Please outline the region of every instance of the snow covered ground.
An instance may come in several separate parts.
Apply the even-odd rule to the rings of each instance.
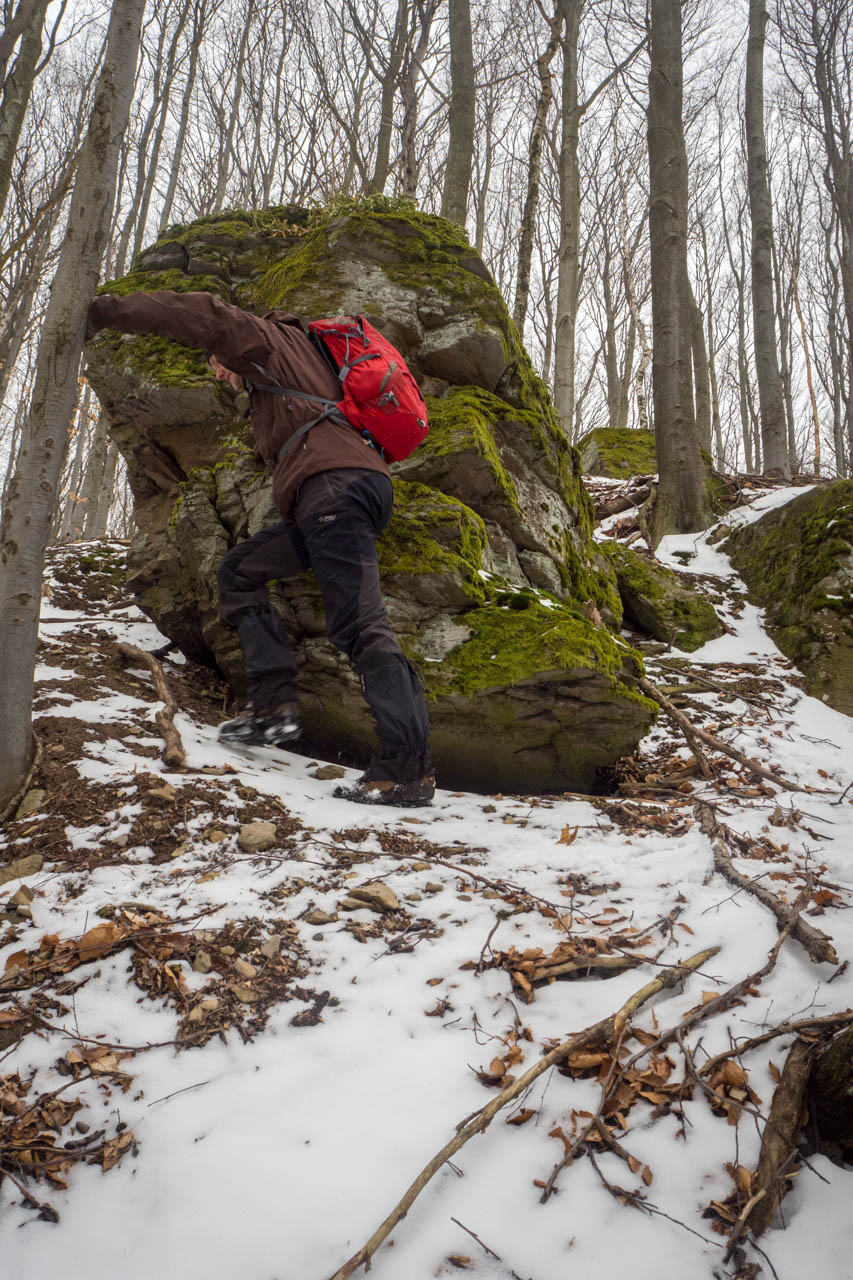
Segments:
[[[543,1186],[600,1101],[602,1080],[649,1039],[763,965],[779,933],[770,911],[714,872],[711,844],[697,824],[694,800],[706,796],[722,823],[750,840],[749,857],[735,851],[736,867],[791,903],[810,872],[813,896],[803,918],[831,937],[840,963],[816,963],[788,936],[772,971],[735,1004],[694,1027],[684,1041],[697,1072],[709,1057],[791,1019],[819,1018],[853,1006],[853,866],[853,722],[803,693],[753,607],[732,597],[729,634],[690,656],[689,667],[744,693],[691,693],[687,713],[804,790],[761,786],[730,759],[711,753],[719,778],[667,792],[639,785],[688,761],[689,749],[664,717],[642,747],[635,791],[607,798],[486,796],[440,791],[432,810],[372,810],[331,797],[335,781],[315,777],[320,762],[292,752],[228,753],[216,744],[214,718],[185,710],[176,718],[188,757],[185,771],[162,765],[154,688],[144,671],[115,674],[114,640],[155,650],[164,639],[133,607],[103,603],[76,611],[45,604],[39,672],[45,756],[67,770],[38,813],[7,825],[0,864],[43,848],[44,869],[29,878],[32,918],[0,915],[0,1033],[29,1010],[36,1024],[0,1052],[0,1125],[14,1113],[8,1080],[26,1082],[25,1109],[57,1089],[82,1103],[55,1137],[58,1146],[103,1130],[117,1160],[75,1161],[55,1179],[0,1182],[0,1277],[19,1280],[51,1278],[326,1280],[365,1242],[454,1129],[557,1042],[612,1013],[664,968],[717,946],[700,970],[642,1007],[613,1055],[548,1071],[439,1171],[373,1258],[376,1280],[415,1280],[468,1273],[483,1280],[564,1280],[568,1275],[644,1279],[755,1276],[853,1278],[852,1172],[812,1155],[782,1205],[784,1224],[726,1262],[725,1218],[711,1202],[739,1213],[736,1179],[755,1169],[766,1115],[792,1036],[777,1038],[741,1058],[749,1091],[720,1084],[716,1107],[690,1073],[677,1041],[647,1054],[607,1122],[633,1165],[599,1142],[590,1160],[581,1148],[543,1204]],[[536,985],[530,1003],[510,969],[548,957],[562,943],[585,955],[642,956],[644,962],[602,978],[597,970]],[[659,559],[714,578],[714,590],[742,589],[723,554],[701,537],[666,539]],[[58,961],[60,943],[112,922],[115,950]],[[380,882],[396,894],[400,910],[342,909],[348,891]],[[237,845],[240,828],[260,817],[277,825],[273,847],[253,855]],[[284,955],[294,972],[256,1004],[251,991]],[[780,490],[729,516],[738,522],[794,495]],[[659,685],[673,678],[651,658],[648,673]],[[0,886],[0,912],[21,882]],[[56,553],[57,578],[76,553]],[[192,1029],[220,1026],[198,1046]],[[183,666],[165,659],[167,678],[178,680]],[[0,1145],[0,1170],[15,1167]]]

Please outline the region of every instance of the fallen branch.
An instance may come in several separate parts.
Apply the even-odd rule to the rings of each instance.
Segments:
[[[719,948],[709,948],[680,964],[664,971],[629,998],[618,1011],[570,1037],[541,1058],[538,1062],[459,1127],[455,1135],[432,1159],[418,1175],[395,1207],[364,1245],[334,1273],[330,1280],[345,1280],[362,1266],[369,1267],[372,1257],[393,1229],[406,1215],[420,1193],[439,1170],[469,1139],[484,1131],[498,1112],[527,1089],[537,1077],[578,1049],[593,1043],[610,1044],[638,1009],[661,990],[674,987],[686,974],[700,968],[718,952]]]
[[[783,1023],[763,1034],[737,1043],[729,1050],[722,1052],[707,1060],[698,1072],[700,1076],[710,1075],[723,1062],[733,1057],[739,1058],[753,1049],[782,1036],[810,1031],[819,1031],[825,1028],[835,1029],[853,1022],[853,1011],[847,1011],[842,1013]]]
[[[147,667],[152,675],[158,696],[164,704],[164,710],[156,712],[155,721],[165,741],[163,760],[168,767],[179,767],[186,763],[186,755],[181,738],[174,724],[174,716],[178,707],[169,688],[161,665],[153,655],[135,646],[125,643],[119,643],[118,648],[119,655],[131,665]]]
[[[744,1219],[745,1224],[754,1235],[760,1235],[770,1224],[788,1188],[787,1172],[796,1156],[795,1140],[802,1123],[805,1092],[811,1065],[812,1047],[798,1038],[794,1043],[787,1057],[780,1080],[774,1093],[769,1118],[763,1132],[759,1160],[753,1184],[756,1201]]]
[[[718,820],[712,809],[704,803],[697,803],[696,810],[700,828],[710,841],[713,852],[715,870],[731,883],[755,897],[772,912],[780,923],[785,923],[791,908],[768,889],[739,872],[734,866],[725,837],[728,828]],[[792,935],[805,949],[813,961],[838,964],[838,957],[830,939],[822,932],[798,917],[791,928]]]
[[[647,696],[657,702],[665,712],[682,731],[698,760],[701,754],[697,748],[696,739],[737,761],[751,772],[787,790],[794,792],[804,790],[772,771],[764,768],[755,758],[748,757],[718,738],[695,725],[663,694],[659,688],[643,677],[633,677],[634,681]]]

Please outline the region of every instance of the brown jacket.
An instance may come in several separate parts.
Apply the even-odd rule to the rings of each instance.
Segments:
[[[216,355],[227,368],[253,381],[268,382],[259,365],[281,385],[336,401],[342,396],[337,378],[313,346],[299,317],[274,311],[261,319],[206,292],[181,293],[165,291],[131,293],[125,296],[103,295],[94,299],[89,312],[89,337],[104,327],[124,332],[157,334]],[[300,486],[312,474],[336,468],[364,468],[389,474],[385,460],[352,428],[326,419],[306,433],[279,464],[275,456],[290,436],[320,411],[319,404],[255,390],[250,398],[250,416],[257,452],[273,469],[273,500],[285,520]]]

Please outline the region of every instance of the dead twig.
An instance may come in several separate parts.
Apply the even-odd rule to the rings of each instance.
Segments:
[[[164,704],[164,710],[156,712],[155,721],[165,741],[163,760],[168,767],[182,767],[186,761],[186,753],[179,733],[174,724],[174,716],[179,708],[169,688],[161,665],[152,654],[128,643],[119,643],[118,654],[131,665],[144,666],[151,672],[158,697]]]
[[[764,886],[740,873],[734,866],[726,839],[728,828],[719,821],[711,808],[700,801],[696,807],[699,826],[711,843],[715,870],[731,883],[755,897],[776,916],[781,924],[788,918],[790,907]],[[813,961],[838,964],[838,957],[830,939],[822,932],[798,917],[791,930],[793,936],[805,949]]]
[[[853,1022],[853,1011],[846,1012],[809,1019],[783,1023],[763,1034],[740,1042],[731,1049],[716,1055],[706,1061],[698,1072],[700,1076],[710,1075],[723,1062],[733,1057],[739,1057],[757,1047],[782,1036],[807,1031],[817,1031],[823,1028],[837,1028]]]
[[[414,1180],[398,1203],[365,1244],[332,1275],[329,1280],[345,1280],[361,1267],[368,1266],[374,1254],[397,1224],[404,1218],[420,1193],[439,1170],[470,1138],[485,1131],[497,1113],[528,1088],[537,1077],[578,1049],[592,1043],[611,1043],[638,1009],[661,990],[675,986],[685,975],[700,967],[717,952],[719,948],[711,948],[662,973],[630,997],[618,1011],[570,1037],[545,1055],[533,1066],[460,1127],[453,1137],[429,1162]]]
[[[644,677],[633,677],[634,681],[646,696],[657,702],[665,712],[682,731],[695,755],[700,759],[701,752],[697,748],[696,739],[737,761],[751,772],[787,790],[794,792],[804,790],[772,771],[764,768],[756,759],[748,757],[720,739],[695,725],[653,684]]]
[[[812,1046],[797,1038],[789,1052],[778,1084],[773,1096],[769,1118],[763,1132],[759,1160],[753,1184],[756,1194],[763,1193],[745,1217],[745,1224],[754,1235],[760,1235],[770,1224],[788,1187],[787,1171],[797,1156],[795,1140],[802,1123],[805,1091],[811,1067]]]

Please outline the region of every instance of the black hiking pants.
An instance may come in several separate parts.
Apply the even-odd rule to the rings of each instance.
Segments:
[[[250,698],[254,709],[270,708],[296,698],[297,666],[281,621],[272,608],[266,583],[313,570],[321,591],[329,640],[353,661],[361,678],[363,691],[376,722],[381,752],[372,769],[396,781],[409,781],[431,771],[428,746],[429,724],[421,683],[390,628],[381,593],[375,539],[390,520],[394,493],[388,476],[372,470],[341,468],[313,475],[301,486],[291,520],[261,531],[228,551],[218,572],[220,609],[224,619],[237,629],[245,659]]]

